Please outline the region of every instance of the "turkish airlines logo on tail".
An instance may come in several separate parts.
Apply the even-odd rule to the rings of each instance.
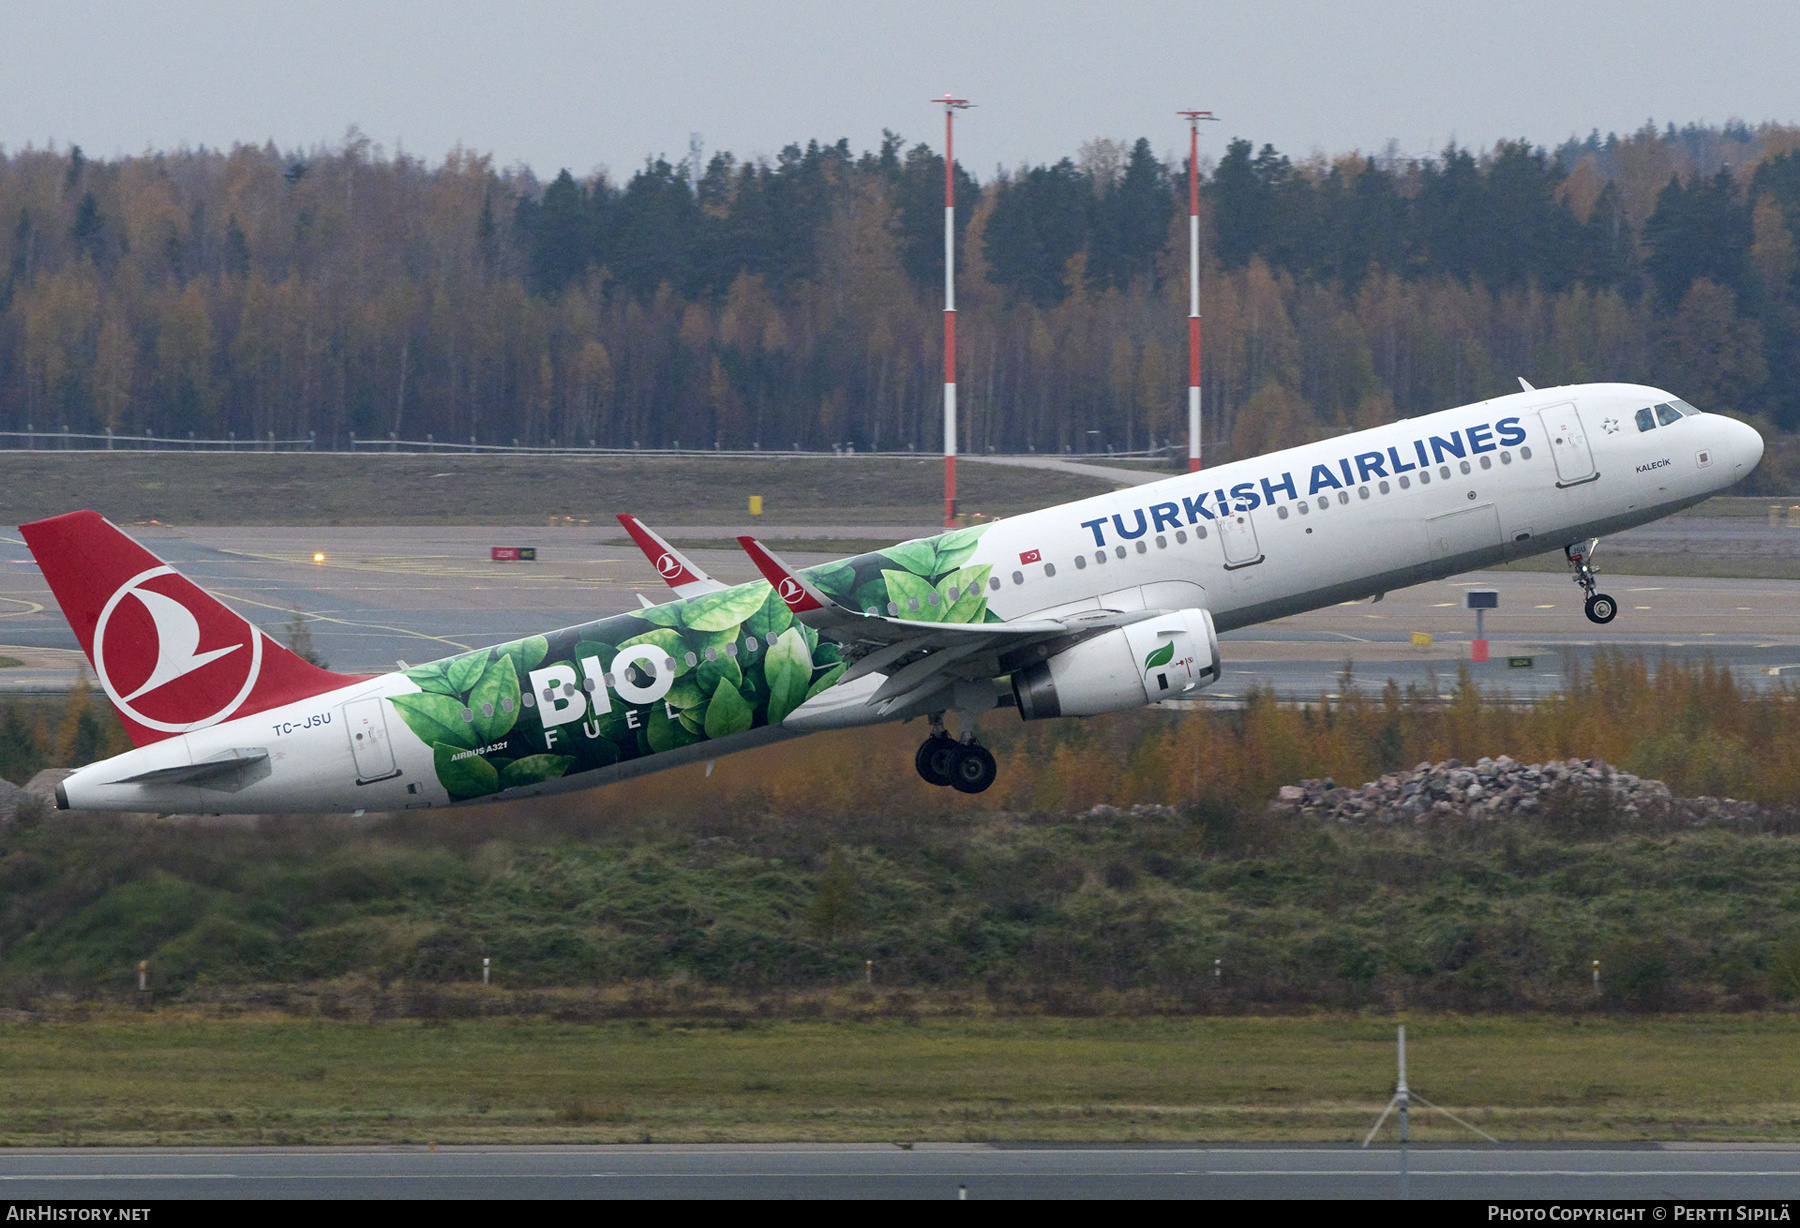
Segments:
[[[792,577],[787,577],[782,580],[778,590],[779,594],[784,602],[791,607],[797,607],[805,601],[806,594],[802,585]]]
[[[682,565],[671,553],[665,552],[656,560],[655,565],[660,575],[666,580],[673,579],[683,571]]]
[[[256,685],[262,662],[262,637],[257,630],[219,605],[169,566],[161,566],[138,574],[115,591],[101,611],[94,631],[93,660],[100,683],[122,714],[148,728],[169,733],[187,732],[219,723],[240,707]]]

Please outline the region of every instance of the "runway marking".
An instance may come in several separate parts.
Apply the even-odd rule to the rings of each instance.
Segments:
[[[1632,592],[1666,591],[1662,585],[1655,587],[1648,587],[1630,588],[1625,591]]]
[[[1788,1177],[1796,1176],[1796,1170],[1717,1170],[1698,1169],[1666,1170],[1477,1169],[1408,1169],[1411,1177],[1438,1176],[1477,1177],[1481,1176],[1516,1177],[1640,1178],[1645,1177]],[[1290,1176],[1376,1177],[1392,1179],[1400,1174],[1397,1168],[1392,1170],[1345,1169],[1337,1170],[1270,1169],[1266,1170],[1204,1170],[1208,1176]]]
[[[446,638],[404,628],[386,625],[360,622],[298,611],[290,607],[279,606],[245,597],[229,595],[219,591],[209,590],[210,594],[224,601],[239,601],[266,609],[296,613],[315,620],[348,626],[389,631],[424,640],[442,643],[463,651],[473,651],[473,646]]]
[[[1556,607],[1552,604],[1543,604],[1533,607],[1537,609],[1552,609]]]
[[[18,1174],[0,1174],[0,1181],[236,1181],[240,1176],[234,1172],[66,1172],[18,1172]]]
[[[29,617],[34,614],[42,612],[45,608],[43,605],[18,598],[0,597],[0,601],[9,602],[28,607],[22,610],[5,613],[0,613],[0,619]]]
[[[389,574],[461,578],[492,578],[502,575],[532,584],[564,582],[583,583],[597,582],[584,577],[561,575],[548,575],[495,570],[499,565],[459,556],[423,555],[382,556],[378,555],[353,556],[347,560],[329,557],[322,562],[314,559],[312,552],[276,553],[218,548],[220,553],[245,558],[316,568],[351,570]],[[591,560],[597,563],[624,563],[624,559]]]

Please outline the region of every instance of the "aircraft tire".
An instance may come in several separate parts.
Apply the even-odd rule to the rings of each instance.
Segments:
[[[1617,607],[1615,599],[1606,594],[1596,594],[1586,599],[1585,612],[1588,619],[1597,624],[1608,624],[1616,617]]]
[[[960,746],[954,739],[947,736],[939,735],[926,739],[921,745],[915,756],[915,766],[918,773],[927,783],[941,787],[952,785],[952,773]]]
[[[991,753],[984,747],[974,744],[969,744],[961,747],[952,769],[950,783],[957,791],[968,794],[982,793],[993,784],[997,776],[997,764]]]

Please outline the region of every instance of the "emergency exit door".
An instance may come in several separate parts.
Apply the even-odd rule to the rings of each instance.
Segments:
[[[1579,412],[1573,402],[1541,410],[1539,416],[1550,444],[1558,479],[1556,485],[1561,488],[1593,481],[1599,477]]]
[[[344,705],[342,709],[347,733],[349,737],[359,785],[399,775],[388,736],[383,699],[377,697],[353,701]]]
[[[1226,570],[1234,570],[1251,566],[1263,561],[1264,557],[1260,549],[1254,524],[1249,512],[1232,512],[1220,517],[1215,524],[1222,547]]]

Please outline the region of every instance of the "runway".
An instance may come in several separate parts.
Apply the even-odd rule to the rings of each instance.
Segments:
[[[1378,690],[1389,680],[1446,695],[1465,665],[1482,684],[1524,699],[1558,690],[1570,663],[1604,647],[1678,658],[1707,657],[1729,667],[1744,686],[1767,687],[1800,677],[1800,580],[1602,576],[1621,608],[1616,622],[1601,628],[1583,618],[1580,591],[1560,572],[1474,573],[1223,635],[1224,676],[1207,698],[1230,701],[1260,683],[1291,699],[1340,694],[1346,675],[1364,690]],[[469,528],[163,528],[132,528],[145,544],[284,641],[297,614],[305,619],[317,651],[337,670],[372,673],[636,608],[639,595],[661,602],[670,595],[640,554],[604,525],[573,529]],[[0,530],[0,653],[21,663],[0,670],[0,691],[46,692],[66,690],[83,666],[75,641],[22,542]],[[1622,535],[1607,544],[1617,553],[1679,554],[1688,550],[1779,556],[1800,546],[1800,530],[1772,529],[1753,519],[1680,517]],[[892,541],[932,531],[929,526],[758,526],[753,529],[767,539]],[[1475,619],[1462,604],[1470,587],[1499,589],[1501,607],[1486,619],[1491,661],[1470,661]],[[748,560],[736,549],[691,550],[699,564],[729,583],[755,578]],[[745,526],[721,525],[676,529],[683,540],[726,543]],[[487,556],[492,545],[535,545],[535,563],[493,563]],[[840,552],[788,554],[797,565],[827,561]]]
[[[1455,1147],[1413,1148],[1403,1162],[1398,1148],[1066,1146],[962,1144],[669,1145],[381,1149],[70,1149],[0,1152],[0,1200],[331,1199],[781,1198],[984,1199],[1017,1198],[1379,1198],[1611,1200],[1758,1200],[1790,1197],[1800,1185],[1800,1148],[1655,1144],[1640,1148]]]

